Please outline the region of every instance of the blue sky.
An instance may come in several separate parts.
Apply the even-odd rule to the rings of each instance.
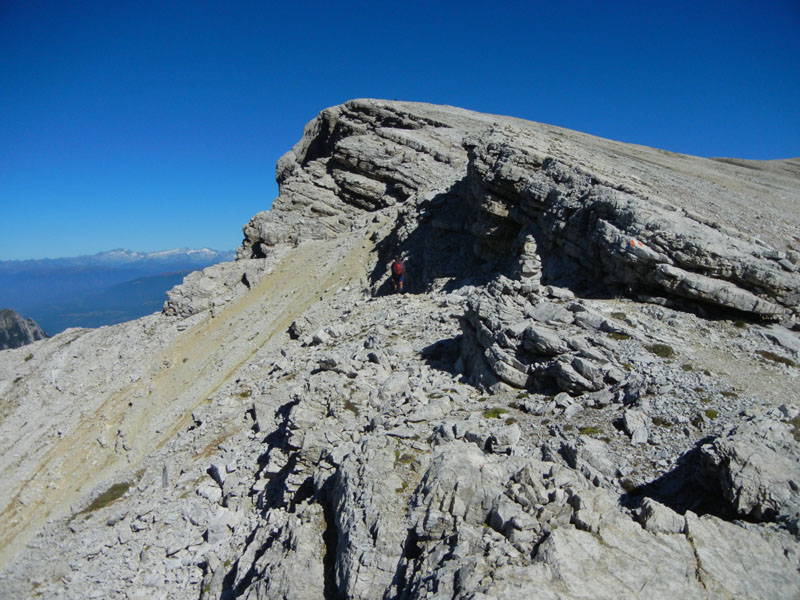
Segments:
[[[649,2],[270,2],[1,0],[0,11],[0,260],[79,255],[120,247],[136,250],[156,250],[182,246],[233,249],[241,242],[241,227],[277,195],[275,161],[299,139],[304,125],[322,109],[360,96],[440,103],[549,123],[606,137],[696,155],[766,159],[800,157],[800,0]]]

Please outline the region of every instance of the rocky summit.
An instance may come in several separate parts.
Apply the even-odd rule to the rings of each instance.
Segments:
[[[425,104],[358,99],[323,111],[276,167],[281,196],[247,223],[236,260],[193,273],[171,291],[162,313],[98,330],[73,329],[30,346],[0,353],[0,588],[8,598],[323,598],[791,598],[800,591],[800,159],[765,162],[699,158],[615,142],[543,124]],[[407,266],[404,294],[393,294],[388,266],[398,254]]]
[[[48,337],[47,335],[33,319],[25,319],[16,312],[8,308],[0,310],[0,350],[13,348],[17,348]]]

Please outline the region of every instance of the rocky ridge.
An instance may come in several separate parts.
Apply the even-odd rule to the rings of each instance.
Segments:
[[[0,350],[12,348],[17,348],[48,337],[47,335],[33,319],[26,319],[11,309],[2,309],[0,312]]]
[[[280,198],[247,224],[238,262],[209,267],[172,291],[162,314],[100,330],[71,330],[30,348],[4,352],[0,361],[2,468],[5,480],[0,582],[14,597],[313,598],[528,598],[532,588],[544,598],[653,597],[793,597],[800,591],[800,481],[797,306],[800,179],[796,160],[762,164],[704,160],[635,147],[524,121],[429,105],[362,100],[325,110],[278,165]],[[387,296],[387,263],[396,251],[407,259],[410,295]]]

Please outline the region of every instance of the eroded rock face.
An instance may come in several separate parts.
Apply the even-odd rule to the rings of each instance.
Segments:
[[[205,311],[213,313],[216,308],[223,306],[242,296],[262,279],[276,259],[280,257],[279,252],[277,256],[272,256],[271,261],[257,260],[241,260],[231,264],[214,265],[203,270],[191,273],[185,277],[183,283],[166,292],[168,298],[162,310],[165,315],[186,318]]]
[[[798,194],[798,179],[765,171],[771,186],[735,183],[742,167],[618,144],[537,124],[443,107],[364,100],[325,110],[278,165],[281,198],[247,225],[239,260],[191,275],[171,292],[162,314],[96,331],[71,331],[40,343],[29,360],[25,349],[5,351],[0,362],[0,463],[4,477],[0,585],[12,597],[327,598],[531,598],[664,597],[794,597],[800,587],[797,365],[797,255],[788,247],[800,214],[773,212],[769,193]],[[394,252],[406,259],[409,295],[388,294],[388,265]],[[750,221],[745,212],[732,219],[720,207],[745,205],[745,198],[776,218]]]
[[[578,305],[568,306],[573,293],[647,298],[692,307],[726,310],[740,315],[793,322],[798,315],[800,280],[796,253],[783,251],[699,215],[695,210],[706,202],[707,188],[697,186],[675,195],[673,172],[641,157],[628,157],[635,167],[614,163],[621,160],[611,142],[591,157],[564,141],[564,133],[545,126],[439,107],[363,100],[328,109],[308,125],[300,143],[282,158],[277,171],[282,193],[271,211],[258,214],[246,228],[240,256],[263,256],[277,242],[335,235],[383,210],[394,214],[395,229],[378,247],[383,259],[403,253],[410,273],[409,290],[420,292],[444,286],[450,289],[488,281],[501,272],[511,279],[500,283],[506,293],[484,286],[470,302],[466,315],[464,356],[474,382],[489,385],[498,380],[515,387],[541,390],[548,380],[559,390],[575,393],[600,390],[619,376],[611,356],[581,339],[580,328],[629,335],[625,328],[608,320],[598,321]],[[496,329],[503,324],[524,322],[513,312],[522,310],[532,326],[525,331]],[[372,275],[373,287],[378,290],[383,272]],[[548,314],[553,298],[561,314]]]
[[[332,236],[350,230],[354,222],[367,213],[398,204],[429,190],[446,190],[458,179],[466,164],[466,155],[461,145],[462,132],[434,118],[388,104],[365,101],[355,101],[346,105],[327,109],[306,126],[303,137],[277,164],[277,174],[280,193],[271,210],[256,214],[244,228],[245,240],[239,256],[262,256],[277,243]]]
[[[796,529],[800,518],[800,450],[790,428],[780,423],[768,421],[749,421],[735,427],[725,435],[703,445],[700,449],[702,463],[717,479],[725,497],[737,515],[761,521],[780,521],[793,524]]]
[[[765,316],[778,316],[798,303],[797,291],[800,278],[796,269],[785,270],[780,261],[786,258],[785,254],[729,235],[698,221],[681,211],[649,201],[625,189],[602,183],[591,172],[591,167],[570,167],[548,156],[538,163],[527,147],[520,148],[511,131],[489,131],[476,139],[470,149],[469,176],[482,218],[472,230],[485,233],[490,243],[485,253],[509,251],[519,239],[506,237],[512,231],[522,231],[535,238],[540,253],[556,266],[547,275],[554,279],[563,278],[585,288],[606,286],[610,289],[630,289],[675,296]],[[507,248],[497,246],[504,236]]]
[[[275,243],[338,234],[371,213],[396,204],[403,214],[393,243],[405,251],[428,286],[438,277],[474,275],[488,269],[515,272],[535,286],[542,279],[596,292],[661,295],[776,319],[798,309],[800,278],[796,257],[710,222],[681,206],[687,201],[678,197],[657,201],[636,187],[637,178],[621,177],[617,183],[607,179],[608,155],[572,165],[552,141],[559,134],[548,127],[445,108],[372,101],[355,101],[325,111],[307,126],[303,138],[277,165],[281,194],[269,212],[260,213],[244,228],[245,240],[239,256],[264,256]],[[442,231],[460,235],[464,247],[458,253],[465,268],[447,268],[447,254],[435,246]],[[646,176],[663,181],[672,173],[652,166]],[[700,192],[688,205],[703,203]]]
[[[0,350],[12,348],[17,348],[48,337],[47,335],[33,319],[25,319],[14,311],[9,309],[4,309],[0,311]]]

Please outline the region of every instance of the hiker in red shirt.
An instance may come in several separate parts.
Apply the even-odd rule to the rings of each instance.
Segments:
[[[395,293],[399,292],[402,293],[404,281],[405,269],[403,262],[399,256],[395,256],[394,260],[391,267],[393,288]]]

